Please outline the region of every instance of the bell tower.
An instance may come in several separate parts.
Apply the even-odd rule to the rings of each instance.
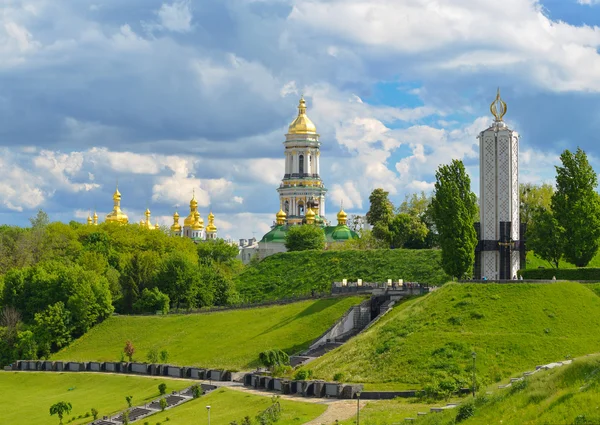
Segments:
[[[298,116],[290,125],[284,144],[285,166],[285,172],[280,186],[277,190],[280,197],[280,208],[286,215],[287,224],[302,224],[309,208],[322,218],[325,214],[325,195],[327,191],[320,177],[320,147],[319,136],[316,131],[316,127],[306,114],[306,102],[302,96],[298,106]]]
[[[516,277],[524,252],[524,231],[519,224],[519,191],[518,168],[519,136],[517,132],[511,129],[504,123],[503,118],[507,111],[507,106],[500,96],[499,88],[496,98],[489,108],[495,119],[492,125],[478,135],[480,151],[480,195],[479,199],[480,215],[480,223],[475,223],[479,241],[476,249],[475,268],[475,279],[485,278],[491,280],[508,280]]]

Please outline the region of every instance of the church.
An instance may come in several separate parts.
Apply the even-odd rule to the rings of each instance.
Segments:
[[[293,225],[317,225],[324,231],[327,245],[344,242],[349,239],[358,238],[358,234],[347,226],[347,213],[341,208],[337,215],[337,225],[331,225],[325,217],[325,199],[327,191],[320,176],[320,142],[316,127],[306,114],[306,102],[302,96],[298,106],[298,115],[290,125],[284,141],[284,150],[285,170],[283,178],[277,190],[280,202],[280,210],[276,213],[274,223],[270,231],[265,234],[259,242],[252,240],[240,240],[240,253],[238,257],[246,264],[253,258],[261,259],[280,252],[286,252],[285,241],[287,230]]]
[[[191,239],[196,242],[207,240],[213,240],[217,239],[217,228],[214,223],[215,217],[211,210],[207,217],[209,223],[204,228],[204,221],[198,209],[198,205],[194,191],[190,204],[190,213],[184,220],[183,228],[178,221],[180,217],[177,211],[173,214],[173,223],[170,228],[172,236],[186,237]],[[124,225],[129,224],[129,217],[121,210],[121,194],[117,187],[113,195],[113,210],[107,214],[105,222]],[[147,208],[145,212],[145,219],[141,219],[139,223],[140,226],[149,230],[156,230],[160,229],[159,223],[151,224],[151,211]],[[88,214],[87,221],[87,225],[98,225],[98,216],[95,211],[93,217]]]

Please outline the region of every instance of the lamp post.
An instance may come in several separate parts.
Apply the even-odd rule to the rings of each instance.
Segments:
[[[210,425],[210,410],[211,406],[209,405],[207,405],[206,408],[207,408],[208,418],[208,425]]]
[[[361,393],[360,391],[356,393],[357,399],[357,416],[356,425],[359,425],[360,423],[360,397]]]
[[[476,387],[476,354],[473,350],[472,354],[473,364],[473,376],[472,391],[473,397],[475,397]]]

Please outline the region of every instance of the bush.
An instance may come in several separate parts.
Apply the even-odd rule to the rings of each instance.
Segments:
[[[191,387],[191,391],[194,399],[198,398],[203,395],[203,390],[201,386],[199,385],[195,385]]]
[[[344,374],[340,372],[337,373],[333,375],[333,381],[338,382],[340,382],[344,380]]]
[[[456,418],[456,422],[460,422],[469,418],[473,416],[475,412],[475,408],[473,404],[471,403],[466,403],[461,405],[460,404]]]
[[[156,348],[153,348],[149,350],[146,356],[147,359],[149,363],[158,363],[159,356],[158,352]]]
[[[169,296],[163,293],[156,287],[151,290],[144,288],[140,297],[133,305],[134,312],[139,313],[154,313],[159,311],[163,314],[167,314],[169,311],[170,300]]]
[[[260,363],[266,367],[270,368],[274,368],[276,366],[282,366],[289,365],[289,355],[283,351],[279,349],[273,349],[264,351],[259,354],[259,359]]]
[[[309,370],[301,369],[297,371],[294,376],[294,380],[303,380],[310,379],[312,376],[312,370]]]
[[[600,281],[600,268],[593,268],[588,268],[558,269],[548,268],[550,269],[531,269],[521,270],[517,273],[525,279],[552,280],[554,276],[558,280],[581,281]]]
[[[167,363],[169,356],[168,351],[166,350],[162,350],[160,353],[160,361],[163,363]]]
[[[162,383],[158,385],[158,388],[160,395],[164,395],[166,393],[167,385],[164,383]]]
[[[165,398],[161,398],[159,403],[160,405],[161,411],[164,411],[168,405],[168,403]]]

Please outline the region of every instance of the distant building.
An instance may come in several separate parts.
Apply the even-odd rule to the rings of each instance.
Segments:
[[[246,264],[253,258],[261,259],[280,252],[286,252],[285,243],[285,236],[290,226],[299,225],[317,225],[323,229],[328,244],[343,242],[349,239],[358,238],[358,235],[347,226],[347,214],[341,208],[337,216],[338,220],[337,226],[331,226],[325,218],[325,196],[327,191],[320,177],[320,141],[315,126],[306,114],[306,103],[302,96],[298,108],[298,116],[290,125],[284,144],[285,166],[285,171],[281,184],[277,190],[280,198],[280,210],[276,215],[276,219],[270,231],[258,242],[241,244],[245,239],[240,240],[240,253],[238,257]]]

